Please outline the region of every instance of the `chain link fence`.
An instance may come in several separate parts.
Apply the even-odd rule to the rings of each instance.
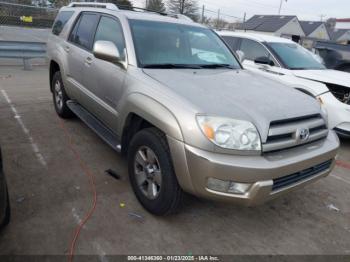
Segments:
[[[39,7],[27,5],[23,5],[15,3],[4,2],[0,2],[0,25],[22,26],[29,27],[43,28],[47,28],[51,27],[56,16],[59,9]]]

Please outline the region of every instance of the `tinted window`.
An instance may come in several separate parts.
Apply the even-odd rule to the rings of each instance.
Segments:
[[[270,57],[270,55],[266,48],[264,47],[259,43],[258,42],[247,39],[242,39],[240,50],[244,52],[245,56],[246,59],[249,60],[253,61],[261,57]]]
[[[82,14],[79,20],[76,24],[74,30],[73,28],[72,34],[70,38],[71,41],[89,50],[93,49],[92,48],[92,43],[95,30],[98,20],[99,16],[95,14],[85,13],[83,14]]]
[[[63,29],[65,25],[72,16],[74,12],[72,11],[63,11],[59,13],[56,18],[52,29],[52,33],[56,35],[59,35]]]
[[[100,40],[109,41],[113,42],[115,44],[119,51],[119,52],[123,58],[125,54],[124,49],[125,51],[125,43],[122,28],[120,24],[117,20],[107,17],[102,17],[97,28],[95,38],[95,42]]]
[[[233,51],[237,51],[238,49],[238,44],[240,39],[235,37],[227,36],[222,36],[222,37],[227,44],[230,48]]]
[[[287,68],[292,69],[298,70],[313,69],[325,69],[324,65],[323,65],[316,59],[314,54],[297,44],[293,43],[267,43],[270,47],[278,56]]]
[[[220,38],[213,32],[207,28],[171,23],[136,20],[131,20],[130,23],[136,49],[138,60],[141,66],[159,65],[163,64],[201,66],[208,65],[223,64],[231,66],[235,68],[241,68],[233,55]]]

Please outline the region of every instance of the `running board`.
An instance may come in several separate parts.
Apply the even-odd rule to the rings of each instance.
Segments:
[[[74,101],[70,100],[71,101],[67,101],[67,105],[74,113],[76,115],[88,126],[98,135],[109,145],[115,150],[118,152],[121,152],[121,145],[119,140],[117,136],[107,127],[99,120],[85,109],[78,103]]]

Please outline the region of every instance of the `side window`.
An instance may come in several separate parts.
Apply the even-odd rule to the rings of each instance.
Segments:
[[[96,26],[98,21],[99,17],[97,14],[87,13],[83,13],[80,17],[73,30],[69,39],[72,42],[86,49],[91,50],[92,48],[92,43]]]
[[[238,50],[238,46],[239,42],[240,39],[236,37],[226,36],[222,36],[222,37],[231,50],[235,52],[236,51]]]
[[[249,60],[253,61],[258,58],[263,57],[271,58],[270,57],[270,55],[268,51],[262,45],[255,41],[247,39],[242,39],[241,46],[240,50],[244,52],[246,59]]]
[[[72,16],[75,13],[72,11],[61,11],[57,16],[53,25],[52,32],[53,34],[58,35],[61,33],[65,25]]]
[[[118,21],[112,18],[104,16],[102,16],[96,31],[95,38],[94,42],[101,40],[105,41],[109,41],[113,42],[118,49],[120,54],[123,60],[125,57],[125,42],[123,33],[121,25]]]

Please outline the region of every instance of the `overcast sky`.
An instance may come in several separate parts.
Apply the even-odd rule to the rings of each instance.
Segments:
[[[287,15],[297,15],[302,20],[320,20],[322,15],[324,20],[331,17],[344,18],[350,18],[350,0],[289,0],[286,2],[283,0],[282,12],[280,13]],[[222,15],[222,17],[228,20],[233,20],[234,18],[229,16],[238,17],[242,19],[245,11],[247,14],[247,18],[248,18],[255,14],[278,14],[279,4],[280,6],[280,0],[198,0],[200,6],[205,5],[206,9],[217,12],[220,7]],[[131,0],[138,6],[144,6],[146,0]],[[207,15],[213,15],[213,12],[206,11]]]

